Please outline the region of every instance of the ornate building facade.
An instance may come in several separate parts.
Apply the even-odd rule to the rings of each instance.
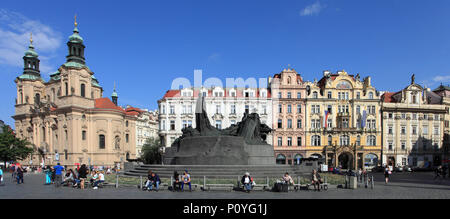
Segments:
[[[278,164],[286,164],[291,165],[296,164],[300,164],[302,158],[306,156],[305,147],[305,106],[306,88],[302,77],[293,69],[288,68],[283,70],[281,73],[274,75],[273,79],[270,79],[270,87],[272,95],[272,106],[273,136],[273,143],[276,160]]]
[[[306,157],[312,157],[325,158],[325,161],[328,166],[335,167],[340,166],[344,169],[372,168],[377,165],[381,154],[381,127],[380,104],[379,97],[376,90],[371,84],[371,77],[366,77],[361,82],[359,74],[355,76],[341,70],[334,75],[328,71],[324,71],[323,77],[319,81],[307,82],[306,87],[307,96],[306,103]]]
[[[389,92],[384,94],[381,98],[382,102],[383,124],[383,165],[425,167],[440,165],[442,161],[442,144],[444,129],[444,117],[446,113],[445,106],[441,105],[442,101],[442,97],[422,87],[414,82],[414,74],[410,85],[398,92]]]
[[[182,128],[190,126],[195,127],[195,107],[197,98],[201,95],[205,97],[206,109],[210,121],[212,125],[219,129],[223,129],[240,122],[245,112],[252,113],[258,113],[262,122],[272,128],[272,103],[269,90],[265,88],[225,88],[219,87],[203,88],[186,88],[179,90],[170,90],[166,92],[162,99],[158,100],[159,114],[159,134],[161,142],[164,147],[170,147],[177,137],[182,135]],[[265,141],[271,143],[273,138],[269,135]]]
[[[447,163],[450,162],[450,86],[445,86],[441,84],[440,86],[433,91],[435,93],[442,97],[442,103],[445,107],[446,113],[444,116],[444,134],[443,145],[444,159]]]
[[[142,155],[141,152],[143,146],[149,138],[159,139],[158,131],[159,131],[158,112],[157,110],[153,111],[150,111],[146,109],[140,109],[140,113],[137,119],[136,126],[136,156],[139,157]]]
[[[118,166],[128,159],[135,158],[136,119],[140,113],[132,109],[125,110],[117,105],[117,96],[113,97],[114,103],[108,98],[102,97],[103,90],[91,69],[86,66],[84,53],[85,47],[75,21],[75,28],[67,43],[68,49],[67,61],[59,67],[58,71],[50,75],[50,80],[46,82],[41,77],[39,67],[39,59],[31,40],[29,48],[25,53],[23,74],[17,77],[15,81],[17,88],[17,96],[14,116],[16,132],[19,137],[27,139],[36,150],[30,158],[33,165],[53,165],[59,162],[63,165],[72,166],[79,164],[85,164],[94,166]]]

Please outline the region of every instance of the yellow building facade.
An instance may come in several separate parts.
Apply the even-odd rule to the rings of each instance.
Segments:
[[[329,167],[340,167],[343,169],[369,169],[374,167],[379,164],[382,149],[381,130],[380,97],[375,88],[371,84],[371,78],[367,77],[361,80],[359,74],[355,75],[350,75],[344,71],[338,71],[335,75],[328,71],[324,71],[323,76],[319,81],[309,82],[306,85],[307,96],[306,101],[306,148],[306,157],[312,157],[325,158],[321,161]]]

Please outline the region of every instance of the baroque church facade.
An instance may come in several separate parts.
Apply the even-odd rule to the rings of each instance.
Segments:
[[[75,28],[67,43],[68,51],[66,62],[59,67],[58,71],[50,75],[49,81],[44,81],[40,74],[38,53],[34,49],[31,38],[30,45],[23,58],[24,62],[23,74],[16,78],[17,94],[14,117],[16,132],[19,138],[25,138],[31,143],[35,150],[34,154],[26,162],[35,165],[54,165],[58,162],[69,167],[84,164],[95,166],[119,167],[128,159],[136,159],[136,121],[141,111],[131,108],[124,109],[117,105],[117,95],[112,94],[112,100],[103,96],[103,90],[93,72],[85,63],[85,46],[79,32],[75,20]]]

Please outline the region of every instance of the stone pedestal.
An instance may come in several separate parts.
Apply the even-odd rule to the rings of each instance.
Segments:
[[[264,145],[250,145],[246,144],[243,137],[235,136],[197,136],[193,137],[188,137],[181,139],[179,146],[175,147],[167,148],[164,158],[164,164],[181,165],[274,165],[275,162],[273,146],[268,144]]]

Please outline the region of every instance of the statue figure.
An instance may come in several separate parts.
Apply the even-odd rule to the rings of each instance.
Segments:
[[[188,137],[199,136],[238,136],[243,137],[246,143],[255,145],[260,144],[268,144],[265,142],[267,135],[273,130],[265,124],[261,124],[259,115],[256,113],[245,113],[241,121],[234,125],[222,130],[218,130],[210,124],[205,108],[205,101],[203,96],[197,100],[195,113],[196,117],[196,128],[188,127],[182,129],[182,135],[173,142],[173,146],[179,147],[181,139]]]
[[[415,74],[412,74],[411,79],[411,84],[414,84],[415,82]]]

